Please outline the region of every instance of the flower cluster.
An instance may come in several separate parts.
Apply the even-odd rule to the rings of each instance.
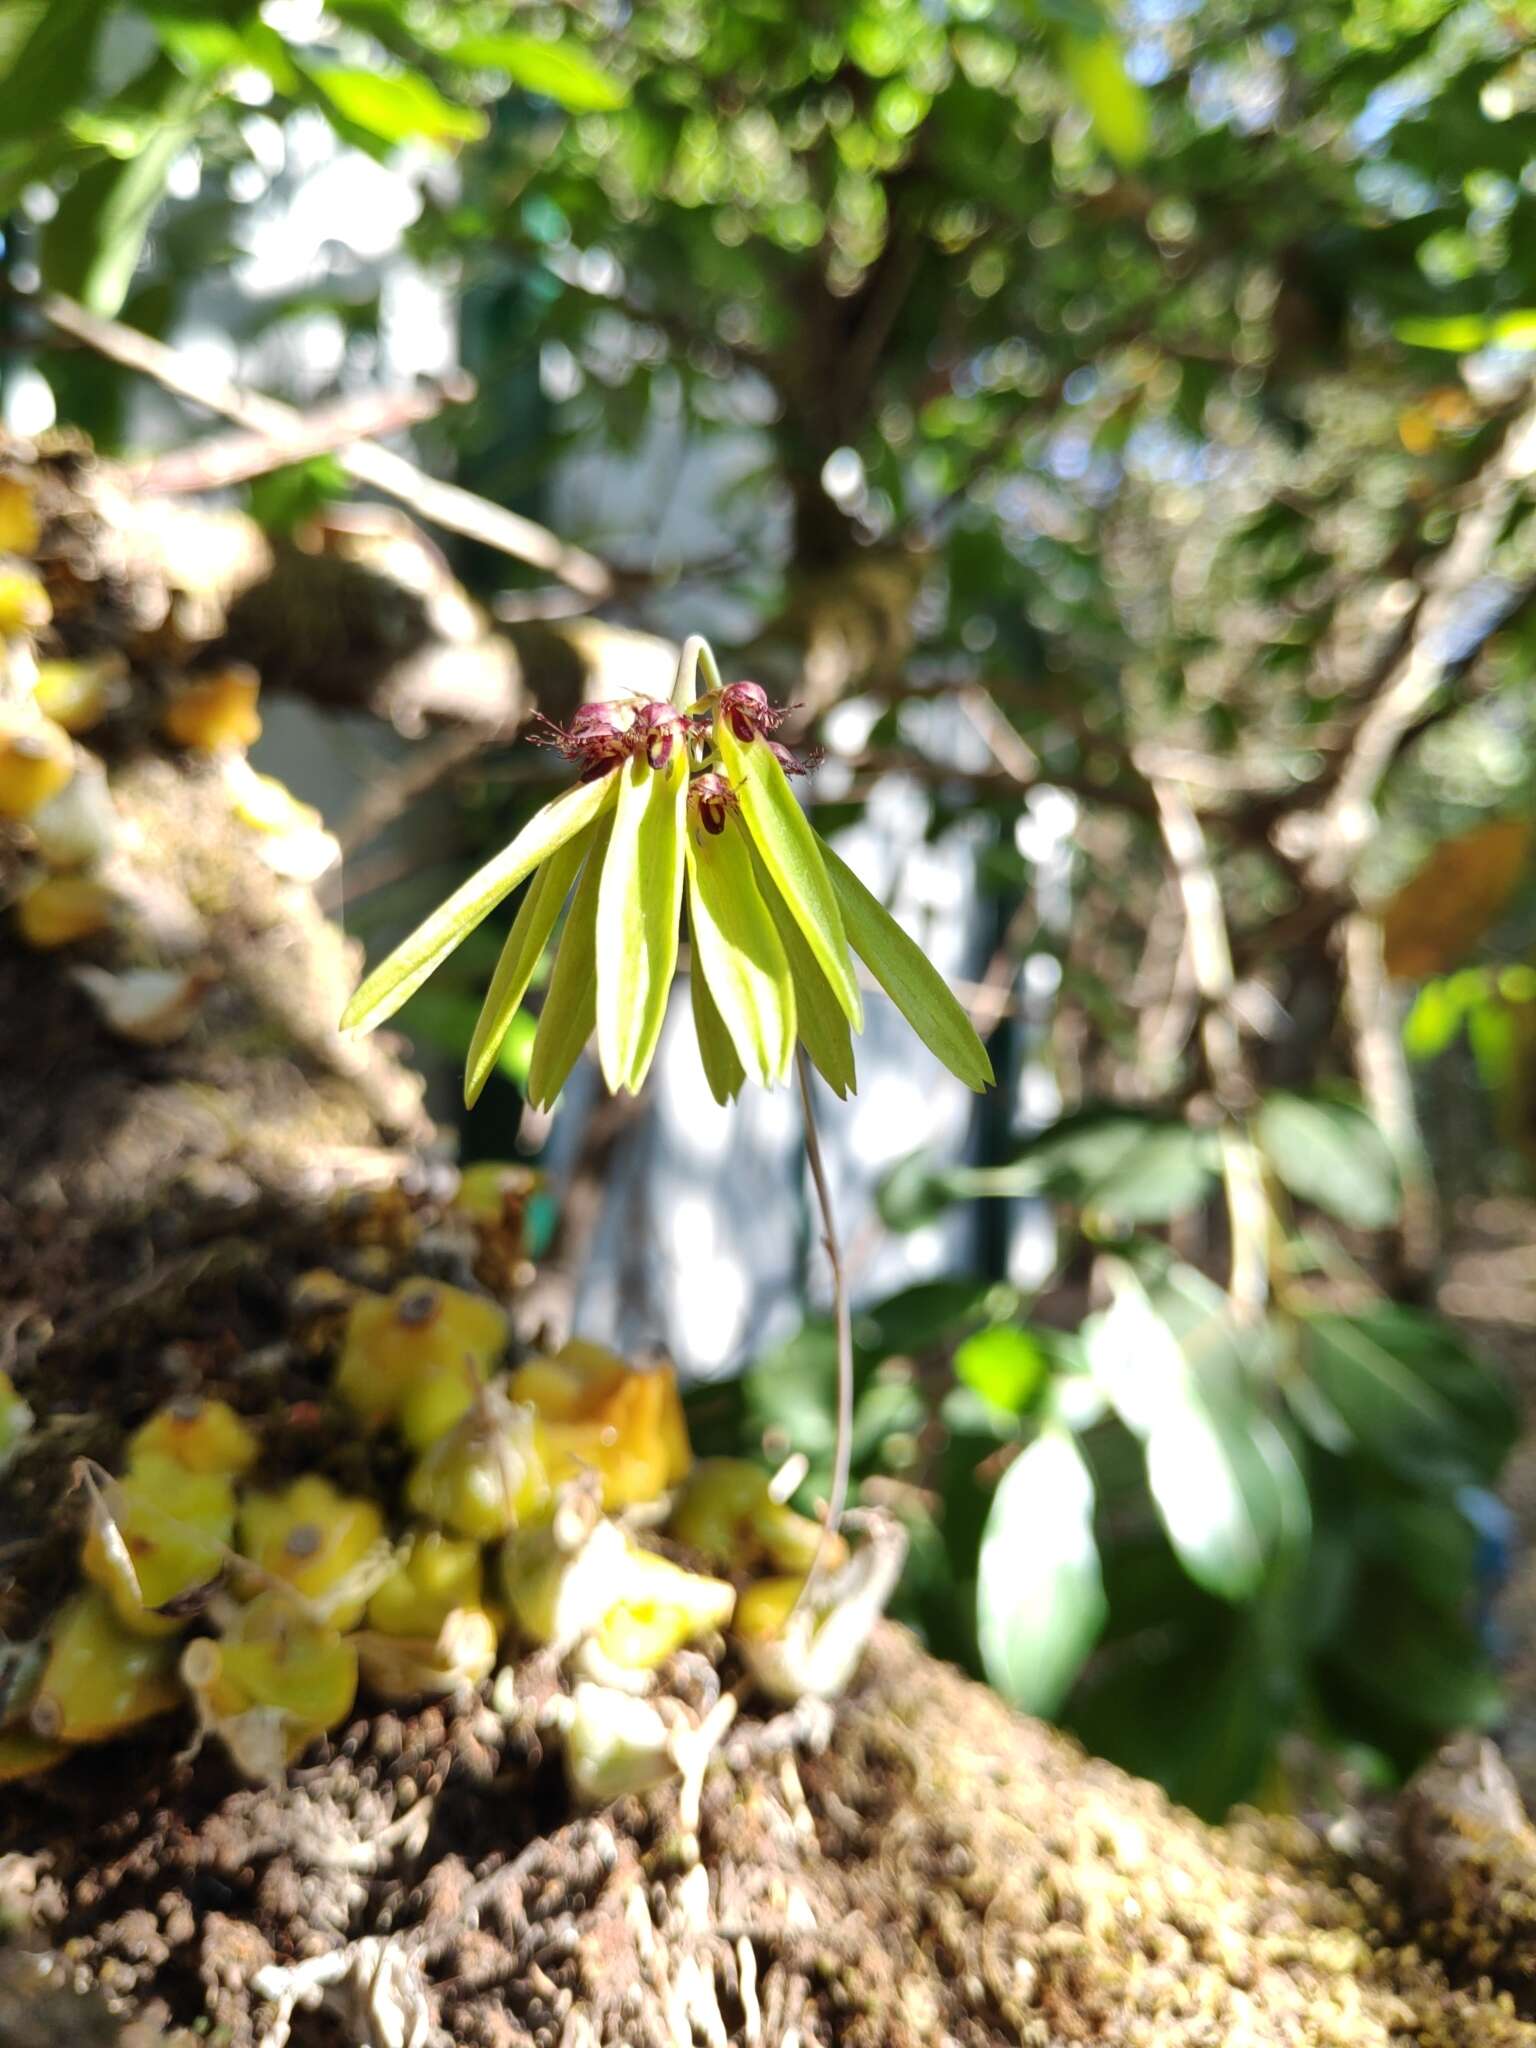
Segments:
[[[974,1090],[991,1083],[991,1064],[964,1012],[924,954],[810,826],[788,783],[805,768],[773,734],[785,715],[755,682],[721,683],[702,641],[685,645],[673,697],[586,705],[566,728],[544,720],[534,736],[580,770],[576,785],[548,804],[367,978],[342,1017],[344,1029],[368,1030],[393,1014],[461,941],[526,878],[533,877],[512,924],[470,1045],[465,1100],[475,1102],[562,915],[564,922],[533,1047],[527,1090],[536,1106],[552,1104],[593,1033],[606,1085],[638,1092],[655,1055],[678,957],[682,906],[687,898],[693,1016],[705,1072],[717,1100],[731,1100],[748,1078],[769,1087],[786,1081],[798,1043],[835,1093],[848,1095],[855,1083],[852,1036],[864,1027],[855,955],[943,1064]],[[701,666],[714,684],[701,698],[695,686]]]

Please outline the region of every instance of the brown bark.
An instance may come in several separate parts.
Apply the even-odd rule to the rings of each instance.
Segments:
[[[551,1754],[552,1672],[529,1659],[492,1698],[360,1713],[275,1789],[242,1786],[216,1746],[186,1758],[187,1726],[165,1723],[0,1795],[0,1922],[36,1953],[0,1956],[0,2040],[10,2048],[106,2048],[116,2027],[73,2001],[84,1988],[158,2033],[211,2022],[224,2048],[275,2048],[285,1986],[310,1969],[326,2005],[289,2015],[299,2048],[447,2039],[465,2048],[822,2043],[877,2048],[1006,2043],[1422,2043],[1533,2048],[1524,1900],[1532,1895],[1530,1832],[1477,1755],[1468,1835],[1465,1769],[1452,1757],[1406,1808],[1401,1841],[1356,1828],[1353,1852],[1296,1823],[1250,1818],[1213,1830],[931,1660],[899,1630],[885,1631],[831,1721],[746,1711],[705,1779],[695,1861],[673,1786],[590,1816],[572,1814]],[[72,644],[123,645],[135,662],[131,697],[92,738],[137,841],[119,871],[130,914],[94,964],[196,969],[195,1011],[185,1036],[156,1048],[111,1033],[70,971],[80,958],[0,940],[0,1276],[10,1302],[10,1367],[40,1424],[0,1493],[0,1565],[13,1637],[40,1626],[74,1576],[78,1532],[61,1506],[70,1461],[84,1453],[113,1465],[126,1432],[171,1392],[216,1390],[260,1423],[268,1461],[377,1486],[391,1453],[359,1440],[328,1408],[326,1335],[294,1283],[316,1265],[375,1287],[415,1272],[506,1287],[517,1258],[454,1222],[415,1080],[385,1044],[343,1045],[333,1023],[358,960],[303,886],[274,876],[254,835],[235,828],[215,768],[160,744],[156,708],[181,656],[145,641],[177,607],[164,567],[115,563],[81,480],[55,477],[43,566]],[[703,1715],[735,1672],[692,1654],[668,1673],[681,1712]],[[18,876],[30,858],[18,831],[3,856]]]

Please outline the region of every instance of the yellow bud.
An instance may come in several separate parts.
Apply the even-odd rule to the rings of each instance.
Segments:
[[[66,732],[52,721],[31,710],[13,706],[0,707],[0,819],[26,820],[69,783],[74,773],[73,747]]]
[[[433,1634],[415,1637],[365,1633],[356,1638],[362,1673],[373,1690],[388,1699],[403,1700],[426,1694],[442,1694],[479,1686],[495,1666],[499,1633],[489,1613],[477,1607],[451,1609]]]
[[[746,1640],[760,1643],[772,1640],[782,1633],[800,1595],[805,1580],[802,1574],[797,1576],[777,1576],[759,1580],[744,1588],[738,1598],[734,1619],[734,1633]]]
[[[504,1312],[488,1299],[440,1282],[420,1278],[403,1281],[389,1296],[365,1295],[357,1299],[349,1312],[344,1343],[335,1378],[336,1392],[372,1427],[395,1418],[412,1388],[432,1376],[457,1374],[482,1382],[506,1346],[510,1326]]]
[[[53,1768],[69,1754],[69,1745],[42,1737],[26,1727],[16,1726],[0,1730],[0,1783],[40,1774]]]
[[[257,1442],[252,1432],[229,1405],[220,1400],[192,1396],[174,1400],[154,1413],[131,1438],[128,1449],[130,1468],[147,1455],[168,1458],[191,1473],[220,1473],[238,1477],[250,1470],[257,1458]]]
[[[263,724],[256,707],[260,683],[255,671],[244,664],[232,664],[222,670],[190,680],[169,702],[161,719],[164,732],[174,743],[203,751],[246,748],[259,739]]]
[[[469,1362],[459,1365],[434,1369],[415,1382],[406,1393],[397,1418],[398,1431],[407,1445],[422,1452],[453,1430],[475,1404],[483,1382]]]
[[[31,569],[13,566],[0,567],[0,636],[8,636],[36,630],[48,624],[52,617],[51,601],[41,581]]]
[[[614,1523],[603,1518],[572,1548],[562,1544],[555,1529],[547,1526],[511,1536],[501,1551],[501,1581],[511,1612],[523,1636],[534,1644],[568,1649],[589,1635],[623,1591],[629,1551],[622,1531]]]
[[[202,1721],[220,1735],[240,1768],[254,1778],[274,1778],[320,1736],[346,1718],[355,1701],[358,1673],[357,1647],[334,1626],[305,1614],[288,1598],[275,1591],[258,1597],[241,1610],[221,1640],[201,1638],[187,1645],[181,1661],[181,1675],[194,1696]]]
[[[166,1457],[144,1454],[124,1479],[91,1485],[91,1514],[81,1560],[86,1577],[106,1592],[121,1626],[138,1635],[154,1638],[174,1634],[185,1624],[182,1609],[223,1574],[235,1518],[233,1483],[226,1474],[190,1472]]]
[[[14,474],[0,475],[0,553],[29,556],[35,552],[39,542],[41,529],[33,486],[29,480]]]
[[[669,1521],[669,1530],[680,1542],[719,1563],[746,1570],[765,1562],[788,1572],[806,1572],[815,1558],[821,1535],[820,1525],[773,1498],[768,1474],[759,1465],[743,1459],[715,1458],[697,1462],[684,1484]],[[825,1558],[830,1566],[846,1558],[846,1546],[838,1536],[829,1544]]]
[[[520,1223],[527,1198],[543,1183],[543,1175],[526,1166],[496,1162],[477,1162],[462,1169],[459,1186],[451,1204],[454,1209],[481,1224]]]
[[[180,1699],[174,1642],[137,1636],[121,1626],[105,1593],[92,1587],[73,1596],[57,1614],[50,1636],[49,1652],[29,1714],[32,1731],[46,1741],[70,1744],[106,1741],[176,1706]]]
[[[433,1529],[413,1531],[390,1574],[373,1595],[367,1608],[367,1625],[376,1632],[403,1637],[433,1637],[453,1609],[479,1607],[482,1601],[483,1571],[480,1549],[474,1542],[456,1539]]]
[[[731,1584],[692,1573],[651,1552],[629,1544],[620,1598],[607,1610],[592,1637],[591,1648],[607,1667],[630,1672],[651,1671],[685,1644],[729,1622],[737,1599]]]
[[[677,1772],[668,1728],[654,1706],[623,1691],[584,1681],[575,1686],[563,1743],[568,1778],[574,1795],[585,1805],[605,1804],[663,1783]]]
[[[5,1467],[33,1426],[34,1418],[32,1409],[20,1396],[8,1374],[0,1370],[0,1472]]]
[[[553,1485],[589,1469],[601,1477],[604,1505],[611,1509],[653,1500],[684,1477],[692,1459],[675,1374],[671,1367],[636,1368],[603,1347],[573,1339],[555,1357],[532,1360],[512,1374],[509,1384],[511,1397],[531,1404],[538,1420],[538,1443]]]
[[[283,1580],[317,1606],[338,1629],[351,1629],[360,1621],[372,1588],[370,1567],[379,1560],[385,1522],[376,1502],[343,1495],[323,1477],[308,1474],[277,1493],[250,1494],[241,1505],[239,1545],[244,1555],[270,1575]]]
[[[539,1517],[547,1507],[551,1490],[537,1449],[530,1410],[509,1403],[498,1387],[484,1390],[465,1418],[424,1452],[409,1475],[405,1498],[412,1512],[483,1544]]]
[[[12,911],[19,935],[27,945],[43,950],[66,946],[98,935],[112,926],[116,903],[113,892],[98,882],[76,875],[46,875],[34,881],[19,897]]]
[[[38,708],[74,736],[91,730],[123,698],[128,666],[122,654],[115,651],[87,660],[48,660],[39,663],[33,697]]]

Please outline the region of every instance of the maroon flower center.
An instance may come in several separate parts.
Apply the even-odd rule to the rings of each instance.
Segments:
[[[728,814],[737,804],[737,798],[727,778],[719,772],[710,771],[695,776],[689,784],[688,797],[705,831],[715,836],[723,831]]]

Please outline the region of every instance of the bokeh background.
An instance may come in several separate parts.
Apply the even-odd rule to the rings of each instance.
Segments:
[[[1517,1758],[1533,1746],[1524,1577],[1532,1489],[1518,1402],[1536,1367],[1536,889],[1531,872],[1536,634],[1536,9],[1471,0],[1369,0],[1296,6],[1093,0],[675,0],[565,8],[489,0],[17,1],[0,9],[0,412],[16,438],[88,436],[141,500],[201,504],[211,553],[235,516],[260,524],[287,573],[231,622],[230,651],[261,670],[266,728],[253,758],[325,812],[345,851],[319,886],[374,958],[549,796],[559,764],[525,743],[530,710],[666,687],[686,632],[796,709],[789,731],[825,754],[806,795],[820,824],[942,967],[988,1040],[1000,1085],[975,1102],[873,1001],[855,1099],[821,1107],[858,1310],[857,1478],[913,1536],[901,1610],[935,1646],[1206,1812],[1392,1782],[1449,1727],[1503,1725]],[[807,1458],[806,1501],[827,1486],[833,1348],[793,1096],[711,1102],[687,1025],[686,989],[645,1096],[610,1104],[585,1063],[550,1118],[522,1102],[533,1015],[508,1034],[499,1083],[462,1119],[456,1075],[501,932],[484,930],[400,1016],[463,1158],[525,1159],[542,1170],[528,1332],[562,1327],[679,1360],[701,1445]],[[347,419],[414,464],[386,493],[349,471]],[[309,431],[248,429],[251,391],[293,406]],[[344,707],[396,688],[394,728]],[[446,520],[432,478],[471,493]]]

